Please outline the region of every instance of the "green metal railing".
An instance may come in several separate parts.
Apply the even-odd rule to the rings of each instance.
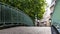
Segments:
[[[28,15],[27,15],[23,12],[18,9],[8,5],[1,3],[0,4],[0,27],[2,25],[6,26],[4,25],[13,25],[11,24],[15,25],[19,25],[24,26],[22,25],[33,26],[34,25],[33,22]]]
[[[52,26],[53,24],[56,28],[60,29],[60,0],[57,0],[56,3],[55,7],[54,12],[52,15]]]

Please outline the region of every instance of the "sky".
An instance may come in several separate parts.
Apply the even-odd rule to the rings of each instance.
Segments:
[[[51,4],[51,0],[46,0],[49,6]]]

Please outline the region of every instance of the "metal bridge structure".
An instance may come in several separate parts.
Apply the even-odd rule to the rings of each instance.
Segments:
[[[3,27],[8,26],[18,25],[23,26],[34,26],[32,19],[26,14],[22,11],[18,9],[13,7],[6,4],[0,3],[0,27],[1,27],[5,26]]]
[[[51,20],[52,18],[52,23],[50,24],[54,25],[57,29],[60,29],[60,0],[56,0],[56,3],[53,14],[52,13],[52,17]]]

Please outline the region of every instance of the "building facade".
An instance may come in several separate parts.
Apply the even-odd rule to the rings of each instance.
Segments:
[[[40,26],[45,26],[49,27],[51,24],[51,16],[53,12],[55,4],[56,4],[56,0],[51,0],[51,1],[50,5],[48,2],[47,5],[46,10],[43,16],[43,18],[44,19],[40,20]]]

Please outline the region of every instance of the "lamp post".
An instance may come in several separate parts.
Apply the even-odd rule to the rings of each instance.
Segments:
[[[36,11],[35,14],[35,26],[39,25],[38,20],[38,11]]]

